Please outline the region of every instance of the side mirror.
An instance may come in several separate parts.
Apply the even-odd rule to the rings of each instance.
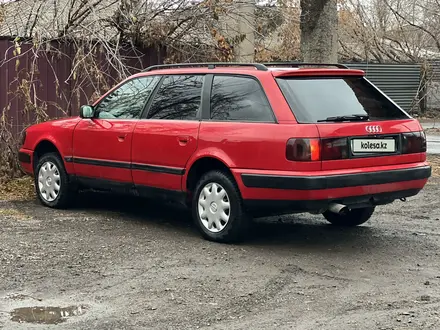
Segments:
[[[94,114],[94,108],[88,105],[82,105],[80,109],[80,117],[83,118],[93,118]]]

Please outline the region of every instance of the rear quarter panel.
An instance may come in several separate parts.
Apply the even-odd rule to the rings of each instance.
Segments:
[[[274,77],[271,72],[256,72],[254,75],[260,82],[263,88],[271,106],[277,119],[277,123],[286,122],[296,122],[295,118],[291,110]]]
[[[269,170],[306,171],[320,170],[321,166],[320,162],[296,162],[288,161],[285,156],[286,148],[286,144],[289,138],[294,137],[317,138],[319,135],[315,124],[308,125],[265,123],[223,122],[211,122],[207,121],[201,123],[199,134],[199,140],[198,149],[189,161],[189,165],[203,157],[210,157],[218,159],[222,161],[230,168]]]

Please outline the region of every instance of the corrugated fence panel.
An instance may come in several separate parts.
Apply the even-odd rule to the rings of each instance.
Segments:
[[[417,95],[420,83],[420,74],[421,64],[374,64],[358,63],[354,64],[350,63],[345,63],[349,68],[360,69],[366,72],[366,77],[379,88],[389,97],[406,111],[410,111],[417,100]]]
[[[433,61],[428,62],[430,69],[427,77],[428,81],[427,96],[427,106],[428,110],[436,110],[440,109],[440,61],[437,60]]]
[[[433,61],[428,61],[427,65],[428,64],[430,68],[430,73],[428,77],[428,79],[429,79],[435,82],[440,82],[440,61],[438,60],[431,60]]]
[[[17,58],[14,54],[14,44],[12,40],[5,38],[0,38],[0,116],[5,114],[14,136],[18,136],[21,131],[30,124],[35,122],[36,117],[34,109],[30,105],[30,101],[34,102],[45,111],[49,118],[62,117],[66,115],[78,115],[80,105],[88,103],[96,90],[95,82],[90,79],[72,79],[72,59],[76,51],[74,44],[53,43],[51,51],[40,52],[37,58],[32,50],[32,43],[21,43],[21,55]],[[151,65],[163,63],[166,54],[164,49],[149,48],[141,50],[121,50],[121,58],[133,74]],[[95,56],[99,58],[98,69],[108,81],[109,86],[112,86],[121,80],[104,53],[100,52]],[[36,68],[31,72],[31,63],[37,63]],[[79,72],[78,77],[83,77],[84,72]],[[26,104],[29,111],[24,111]],[[25,90],[30,92],[24,94]]]

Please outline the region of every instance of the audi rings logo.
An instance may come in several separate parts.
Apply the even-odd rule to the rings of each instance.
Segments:
[[[381,126],[377,125],[372,125],[370,126],[366,126],[365,129],[368,133],[381,133],[382,131],[382,130]]]

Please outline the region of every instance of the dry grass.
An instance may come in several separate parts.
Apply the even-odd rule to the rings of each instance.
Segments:
[[[34,190],[34,185],[33,180],[30,176],[25,176],[20,178],[12,180],[1,185],[0,186],[0,199],[5,200],[28,200],[33,199],[35,195]]]
[[[440,155],[428,155],[428,161],[432,167],[432,177],[440,177]]]
[[[16,209],[10,208],[3,208],[1,209],[0,210],[0,217],[15,218],[13,219],[24,220],[28,220],[32,217]]]
[[[432,122],[440,120],[439,111],[439,109],[435,109],[428,111],[424,114],[422,116],[415,118],[420,122]]]
[[[427,134],[436,135],[440,135],[440,128],[438,127],[434,127],[436,128],[428,128],[424,129],[425,133]]]

